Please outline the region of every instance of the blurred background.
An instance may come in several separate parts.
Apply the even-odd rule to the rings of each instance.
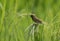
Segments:
[[[60,0],[0,0],[0,41],[56,41],[60,41]],[[35,38],[34,40],[30,39],[33,37],[31,35],[29,39],[30,40],[27,40],[25,39],[26,35],[25,37],[25,32],[24,32],[26,28],[32,24],[33,22],[30,16],[28,15],[33,13],[30,12],[34,12],[34,13],[36,16],[37,17],[40,19],[41,19],[49,24],[47,25],[42,25],[44,24],[37,26],[39,27],[38,32],[39,33],[35,33],[34,39]],[[25,15],[24,17],[24,14],[27,14],[28,16]]]

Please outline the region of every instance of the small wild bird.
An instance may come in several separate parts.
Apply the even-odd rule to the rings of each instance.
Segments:
[[[42,20],[40,20],[33,14],[30,15],[33,21],[38,24],[42,24]]]
[[[33,15],[34,12],[31,13],[33,14],[27,14],[29,15],[25,14],[19,15],[20,16],[30,16],[35,23],[40,24],[48,24],[42,20],[37,18],[35,15],[34,13]]]

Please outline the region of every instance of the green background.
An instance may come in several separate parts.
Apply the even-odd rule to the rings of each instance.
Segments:
[[[26,41],[26,39],[25,39],[24,35],[26,34],[24,32],[27,27],[33,23],[33,21],[32,21],[30,16],[22,16],[25,14],[31,14],[31,11],[33,11],[38,18],[43,20],[44,21],[48,23],[48,25],[41,25],[37,26],[40,28],[38,29],[39,33],[36,33],[35,40],[34,41],[60,41],[60,0],[0,0],[0,41]],[[31,41],[33,40],[31,40],[32,36],[28,39],[30,40],[27,40],[27,41]]]

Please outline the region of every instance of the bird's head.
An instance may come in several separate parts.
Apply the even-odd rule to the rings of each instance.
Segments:
[[[30,17],[34,17],[35,15],[36,14],[31,14]]]

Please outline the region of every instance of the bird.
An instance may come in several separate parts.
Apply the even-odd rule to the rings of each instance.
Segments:
[[[34,22],[38,24],[42,24],[42,20],[38,19],[34,14],[31,14],[30,16]]]

